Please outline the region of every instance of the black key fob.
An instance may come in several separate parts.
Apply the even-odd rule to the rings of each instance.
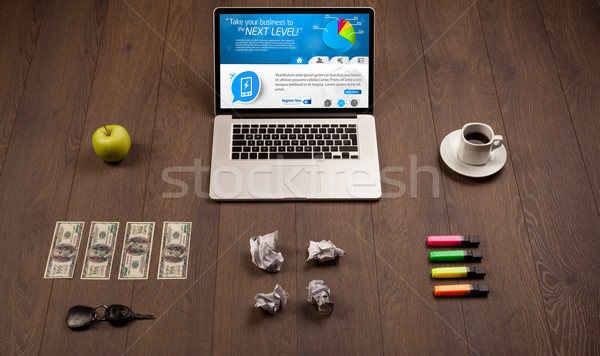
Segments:
[[[95,309],[91,307],[87,306],[77,305],[79,306],[74,306],[69,309],[66,320],[67,326],[71,329],[76,330],[80,330],[84,329],[90,325],[94,319],[95,315]]]

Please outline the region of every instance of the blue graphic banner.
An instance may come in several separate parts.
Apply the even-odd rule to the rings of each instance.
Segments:
[[[220,14],[220,64],[307,64],[310,58],[317,56],[331,57],[338,56],[345,56],[350,58],[369,55],[369,19],[368,14],[352,13],[354,14]]]

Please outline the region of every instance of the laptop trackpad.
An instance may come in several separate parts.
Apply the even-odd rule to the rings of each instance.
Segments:
[[[247,183],[248,193],[255,198],[284,199],[300,199],[316,197],[321,192],[321,181],[323,173],[319,166],[303,165],[290,165],[276,164],[272,166],[260,166],[252,168],[248,173]]]
[[[313,197],[320,193],[321,185],[321,174],[319,173],[318,166],[292,166],[280,166],[276,167],[275,171],[280,171],[275,180],[277,188],[276,191],[277,195],[284,198],[296,198]]]

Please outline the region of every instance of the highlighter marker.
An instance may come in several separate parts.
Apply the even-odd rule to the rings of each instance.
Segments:
[[[479,240],[479,236],[473,235],[447,235],[443,236],[427,236],[427,245],[432,246],[478,246],[480,242]]]
[[[489,292],[489,288],[487,284],[461,284],[459,285],[440,285],[434,287],[434,295],[437,296],[486,296]]]
[[[473,262],[477,262],[481,261],[482,257],[481,251],[477,250],[470,251],[464,250],[453,250],[451,251],[431,251],[429,255],[430,261],[435,262],[453,262],[458,261]]]
[[[431,274],[432,278],[483,278],[486,273],[484,267],[476,266],[478,267],[454,267],[434,268],[431,270]]]

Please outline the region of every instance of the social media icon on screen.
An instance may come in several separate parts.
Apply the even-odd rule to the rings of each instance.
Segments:
[[[231,85],[231,90],[233,98],[232,103],[239,102],[245,103],[249,103],[255,100],[259,94],[261,85],[260,79],[256,73],[252,71],[246,71],[236,75],[233,79]]]

